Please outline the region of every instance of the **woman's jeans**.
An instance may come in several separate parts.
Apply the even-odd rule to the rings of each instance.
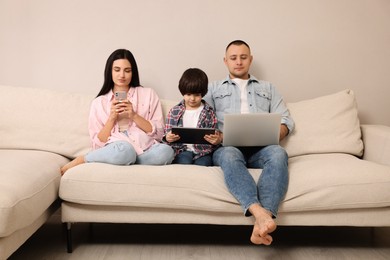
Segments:
[[[195,155],[192,151],[183,151],[176,155],[176,156],[173,162],[175,164],[192,164],[204,166],[211,166],[212,164],[212,156],[210,155],[206,155],[198,158],[194,160],[193,159]]]
[[[246,216],[250,216],[249,207],[253,204],[259,204],[264,208],[269,211],[276,217],[280,203],[286,194],[288,183],[288,156],[285,150],[280,145],[272,145],[263,147],[234,147],[230,146],[218,148],[213,155],[213,164],[221,167],[223,171],[226,184],[229,190],[241,205]],[[262,172],[257,183],[250,174],[247,168],[263,168]]]
[[[92,162],[98,162],[119,165],[143,164],[146,165],[163,165],[170,164],[174,157],[174,152],[172,148],[168,145],[160,143],[157,143],[153,145],[141,155],[137,156],[136,152],[131,144],[125,141],[116,141],[96,150],[91,151],[85,156],[85,160],[87,163]]]

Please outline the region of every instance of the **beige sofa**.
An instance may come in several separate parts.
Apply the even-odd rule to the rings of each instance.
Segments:
[[[88,222],[134,223],[176,223],[232,225],[251,225],[253,220],[244,216],[238,203],[226,189],[221,168],[183,165],[153,166],[118,166],[94,163],[80,165],[71,169],[61,178],[59,168],[71,158],[89,151],[90,145],[87,129],[87,121],[90,102],[95,96],[52,91],[41,89],[0,86],[0,108],[2,112],[0,124],[0,159],[3,166],[0,171],[0,259],[8,257],[30,236],[40,227],[55,209],[58,189],[62,202],[62,221],[68,224],[68,251],[72,252],[71,235],[71,223]],[[346,90],[334,94],[300,102],[287,104],[296,123],[296,129],[282,144],[289,153],[289,166],[290,182],[286,196],[281,205],[277,221],[278,225],[311,226],[390,226],[390,126],[360,125],[353,91]],[[164,112],[177,102],[162,100]],[[261,170],[250,169],[255,179],[261,174]]]
[[[0,205],[0,259],[6,259],[24,243],[38,228],[42,226],[53,213],[60,208],[61,203],[58,197],[61,176],[59,168],[70,160],[66,157],[70,157],[89,151],[89,143],[86,130],[87,124],[86,119],[88,115],[87,109],[93,96],[86,97],[81,95],[62,93],[41,89],[0,86],[0,109],[1,113],[0,120]]]

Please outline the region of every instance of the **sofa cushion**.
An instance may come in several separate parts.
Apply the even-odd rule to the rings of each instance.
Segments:
[[[285,198],[280,208],[280,212],[294,212],[345,209],[356,209],[390,207],[390,167],[372,162],[359,159],[355,156],[347,154],[337,153],[330,154],[318,154],[299,156],[289,159],[289,170],[290,178],[289,187]]]
[[[173,106],[177,105],[180,101],[176,101],[165,99],[161,99],[162,108],[164,116],[165,117],[167,116],[169,111]]]
[[[146,166],[135,165],[129,166],[118,166],[95,163],[90,163],[77,166],[67,171],[61,180],[60,191],[60,196],[63,200],[80,204],[97,205],[128,206],[149,208],[194,210],[214,212],[242,212],[237,201],[226,188],[222,171],[219,167],[206,167],[191,165]],[[285,199],[281,206],[281,212],[355,208],[365,208],[390,206],[390,171],[389,167],[361,160],[352,155],[335,153],[299,156],[290,159],[289,164],[290,184]],[[262,170],[250,169],[252,175],[256,181]]]
[[[307,154],[328,153],[336,152],[337,153],[346,153],[354,155],[361,156],[363,152],[363,142],[361,137],[360,124],[358,116],[358,111],[355,96],[352,90],[345,90],[337,93],[294,103],[286,103],[291,115],[295,122],[295,130],[280,143],[287,151],[290,157]],[[168,100],[162,100],[163,110],[166,115],[171,107],[179,103]]]
[[[236,212],[239,207],[236,200],[228,191],[225,186],[223,176],[219,167],[208,167],[192,165],[182,165],[178,164],[162,166],[134,165],[128,166],[120,166],[98,163],[88,163],[69,169],[61,179],[61,182],[59,194],[62,199],[71,202],[93,205],[134,206],[141,207],[204,210],[208,211],[231,212]],[[257,177],[261,171],[256,171]]]
[[[44,89],[0,86],[0,110],[2,113],[0,124],[0,135],[8,138],[2,138],[0,144],[0,148],[5,149],[31,149],[54,152],[69,157],[74,157],[85,153],[90,150],[91,145],[88,130],[88,117],[90,106],[93,96],[68,93],[57,91]]]
[[[57,154],[47,152],[30,150],[8,150],[0,149],[0,162],[1,166],[0,171],[0,237],[7,236],[16,231],[32,224],[58,197],[58,192],[61,174],[60,173],[60,167],[65,164],[68,160],[64,157]]]
[[[353,91],[349,90],[345,90],[337,93],[308,100],[287,104],[290,111],[291,115],[295,122],[295,130],[280,143],[287,151],[290,157],[307,154],[330,153],[346,153],[354,155],[361,156],[363,152],[363,143],[361,137],[361,133],[357,107],[355,97]]]

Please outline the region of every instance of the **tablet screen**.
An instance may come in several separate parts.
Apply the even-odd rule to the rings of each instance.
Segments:
[[[211,144],[205,140],[203,136],[216,133],[214,128],[194,128],[176,127],[172,127],[172,133],[176,134],[180,136],[180,139],[176,142],[179,143],[200,144]]]

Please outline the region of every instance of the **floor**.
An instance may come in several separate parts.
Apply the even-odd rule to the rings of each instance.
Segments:
[[[60,221],[60,216],[56,213],[49,221],[9,258],[10,260],[27,259],[156,259],[259,259],[390,259],[390,228],[362,228],[340,227],[279,227],[274,233],[274,243],[270,246],[259,246],[253,245],[248,241],[251,231],[251,227],[235,226],[194,225],[156,225],[134,224],[89,224],[81,223],[73,225],[73,253],[66,253],[66,231]]]

